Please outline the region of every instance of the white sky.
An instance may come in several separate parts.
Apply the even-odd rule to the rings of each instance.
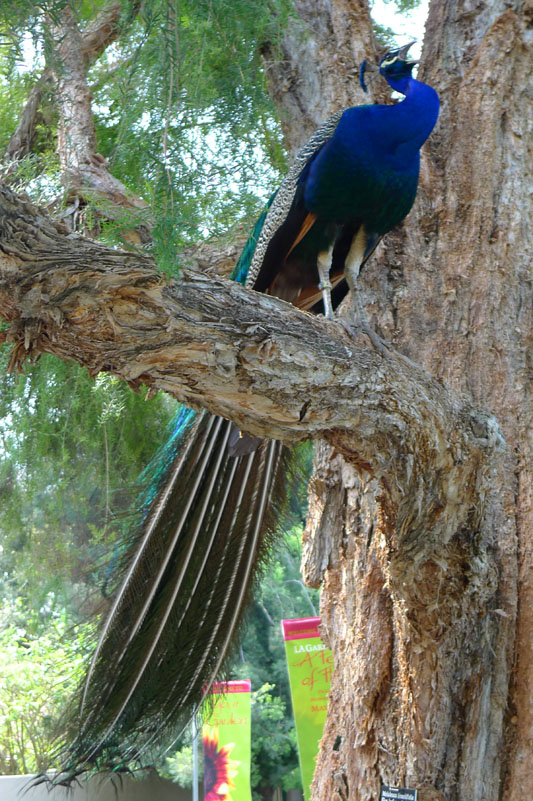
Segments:
[[[420,6],[409,14],[396,13],[394,3],[383,0],[374,0],[372,8],[372,16],[379,24],[389,27],[395,32],[397,44],[401,46],[411,40],[417,40],[408,53],[415,58],[419,58],[424,34],[425,23],[428,11],[429,0],[421,0]]]

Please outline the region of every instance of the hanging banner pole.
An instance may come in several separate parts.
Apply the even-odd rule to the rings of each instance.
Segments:
[[[299,756],[305,800],[310,801],[310,788],[314,773],[316,758],[326,716],[329,690],[333,668],[333,658],[330,650],[325,647],[320,638],[318,630],[320,617],[281,621],[285,645]]]
[[[199,780],[198,751],[199,727],[198,717],[196,713],[191,722],[192,728],[192,740],[193,762],[193,776],[192,797],[192,801],[199,801],[198,789],[199,787]]]

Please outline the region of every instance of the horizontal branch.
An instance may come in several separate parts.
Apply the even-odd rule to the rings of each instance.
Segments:
[[[11,360],[13,369],[45,352],[78,362],[94,374],[107,370],[136,388],[141,384],[167,391],[188,406],[201,406],[228,418],[253,434],[290,441],[322,436],[331,441],[343,455],[384,481],[399,504],[414,489],[422,499],[429,494],[421,520],[438,519],[445,507],[455,530],[470,508],[473,492],[465,493],[466,485],[474,486],[485,448],[499,444],[500,437],[495,420],[473,409],[425,371],[395,353],[385,358],[351,338],[340,324],[307,314],[276,298],[250,291],[236,283],[187,272],[178,283],[169,281],[156,272],[151,257],[115,250],[79,236],[69,235],[7,189],[0,190],[0,315],[11,324],[4,338],[14,344]]]

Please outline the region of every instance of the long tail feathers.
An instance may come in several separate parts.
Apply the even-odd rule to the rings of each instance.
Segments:
[[[138,530],[135,554],[124,561],[122,581],[101,632],[83,687],[81,705],[70,725],[76,734],[64,757],[64,766],[58,782],[88,769],[117,770],[145,760],[152,751],[175,739],[224,665],[249,596],[256,568],[267,548],[283,500],[289,455],[281,443],[264,440],[254,452],[232,458],[228,444],[232,423],[204,412],[187,418],[183,433],[177,440],[178,453],[159,477],[154,498]]]

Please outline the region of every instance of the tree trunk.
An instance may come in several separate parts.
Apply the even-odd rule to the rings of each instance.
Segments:
[[[377,63],[377,49],[367,3],[363,0],[294,0],[295,17],[290,18],[288,29],[281,43],[281,55],[270,46],[265,46],[263,53],[271,92],[280,113],[286,145],[293,155],[327,118],[339,109],[370,101],[359,85],[358,75],[360,63],[365,58]],[[385,87],[374,84],[371,89],[385,97]],[[370,97],[377,100],[372,91]]]
[[[443,0],[432,0],[420,75],[439,91],[443,108],[439,123],[426,148],[416,206],[401,230],[389,235],[361,277],[362,297],[376,324],[397,347],[481,408],[495,412],[503,427],[508,446],[504,461],[487,466],[488,491],[483,509],[472,507],[468,522],[429,544],[426,530],[413,528],[394,498],[394,488],[324,444],[318,447],[304,547],[304,572],[311,585],[322,585],[321,610],[325,639],[333,650],[336,667],[327,722],[315,773],[313,799],[378,800],[381,783],[418,788],[420,800],[470,801],[533,796],[533,775],[529,763],[533,706],[528,680],[533,669],[532,480],[533,451],[531,374],[533,286],[531,271],[531,132],[531,6],[495,2],[466,7]],[[332,749],[340,734],[341,748]],[[442,514],[437,502],[432,514]]]
[[[96,16],[92,23],[88,25],[80,37],[79,41],[80,49],[78,53],[78,58],[83,61],[90,62],[95,60],[118,36],[123,28],[119,23],[121,15],[125,10],[120,0],[111,0]],[[31,151],[37,115],[44,91],[51,82],[53,77],[51,68],[46,68],[41,77],[31,90],[16,130],[7,146],[3,160],[5,164],[21,159]],[[135,2],[130,9],[130,17],[138,11],[139,2]],[[62,40],[62,32],[58,32]]]
[[[92,108],[92,99],[87,76],[90,60],[98,55],[119,33],[118,19],[122,8],[122,2],[112,2],[87,29],[84,37],[79,30],[73,10],[68,5],[62,10],[59,19],[51,26],[51,36],[56,45],[53,57],[53,74],[56,86],[56,103],[59,111],[58,148],[63,181],[70,204],[62,216],[69,221],[73,230],[84,230],[95,236],[100,233],[100,225],[94,220],[105,219],[114,221],[120,229],[123,240],[134,247],[151,240],[148,203],[128,189],[108,171],[108,162],[96,150],[96,132]],[[83,210],[87,202],[92,202],[90,225],[84,218]],[[137,8],[137,3],[132,6],[133,13]]]

